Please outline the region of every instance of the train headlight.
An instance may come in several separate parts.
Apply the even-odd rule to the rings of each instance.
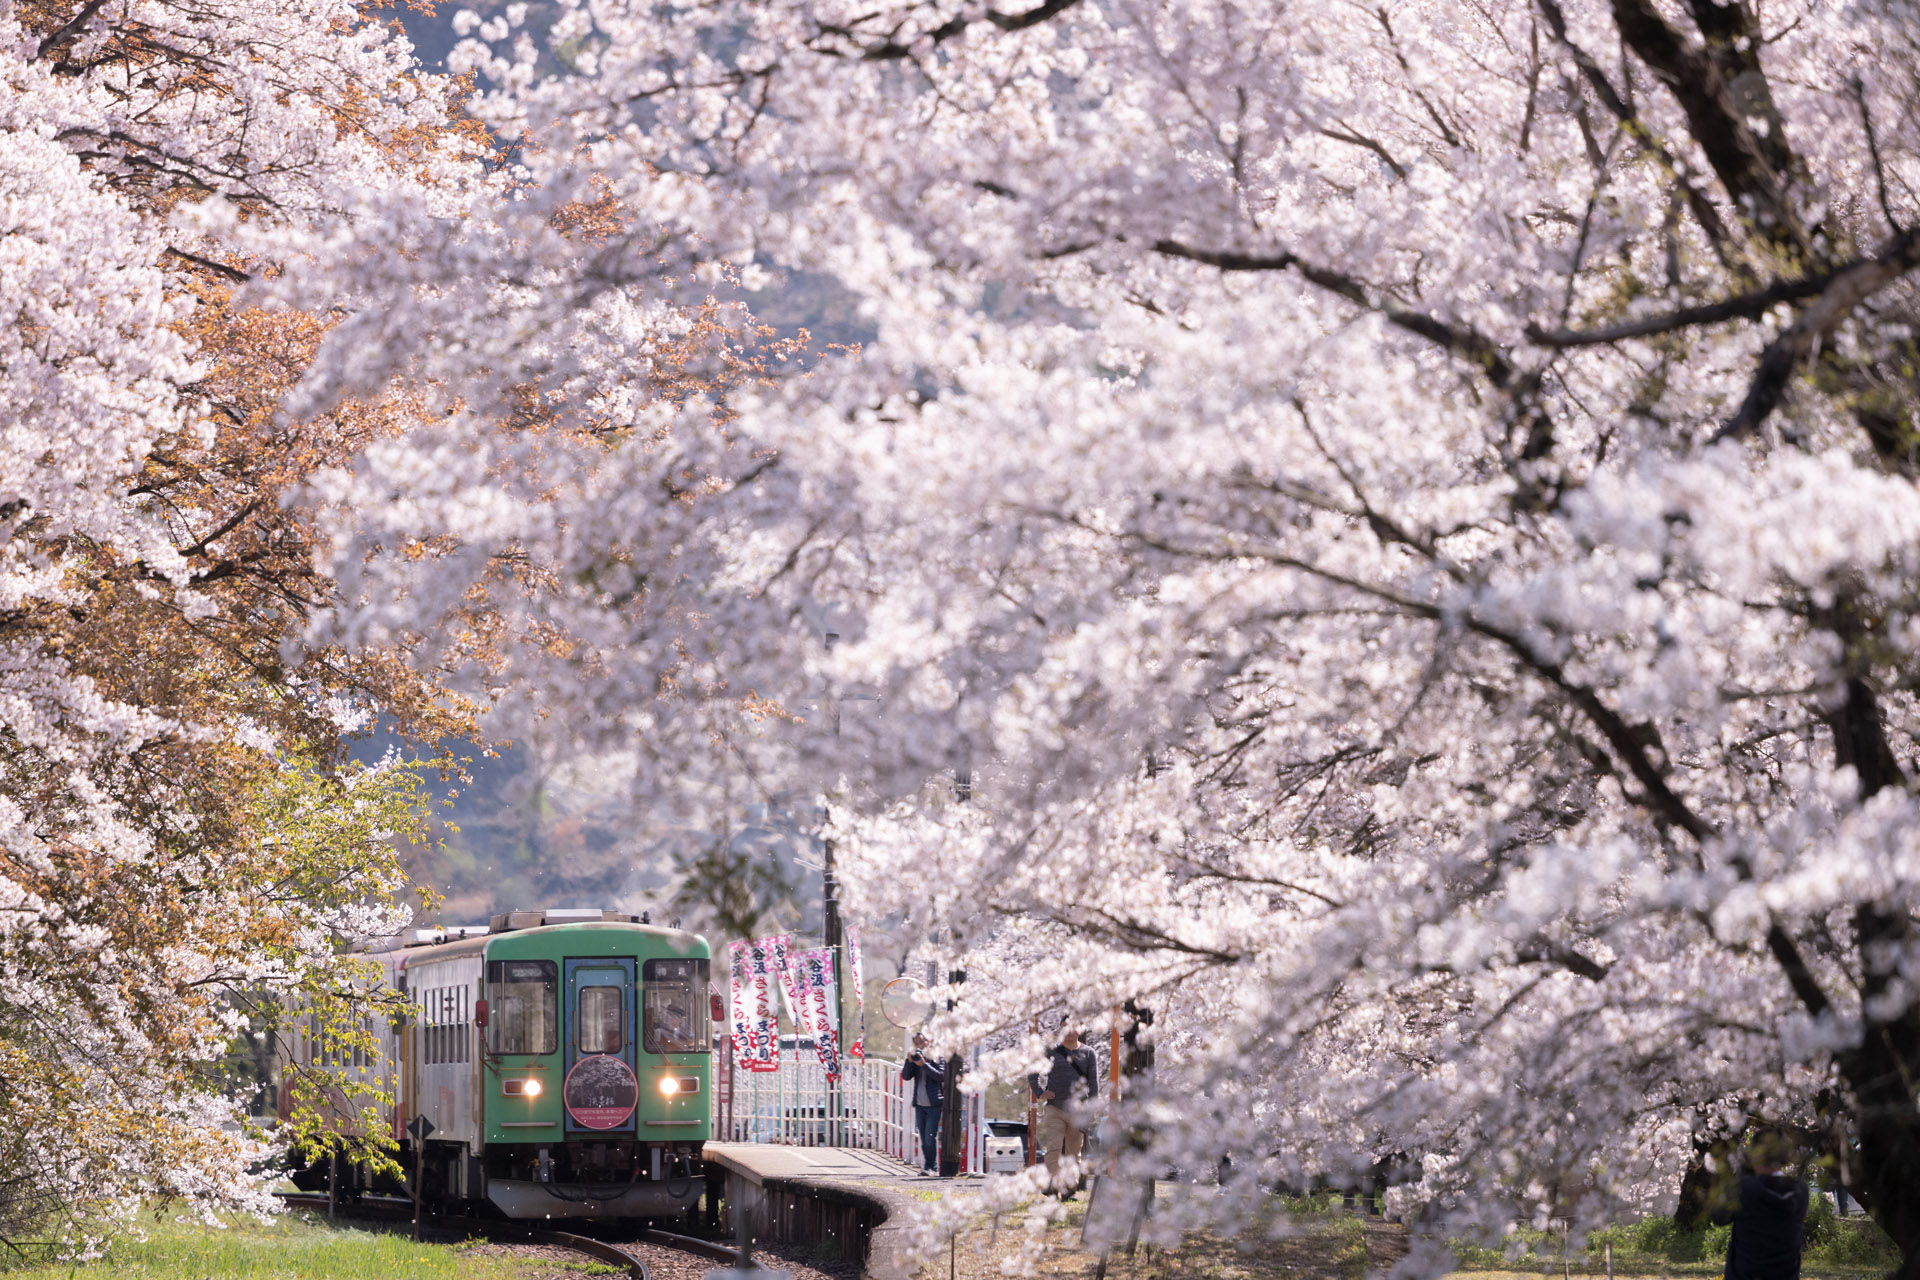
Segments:
[[[510,1079],[502,1081],[501,1087],[503,1095],[515,1096],[538,1097],[542,1091],[542,1083],[537,1079]]]
[[[668,1077],[661,1078],[659,1087],[662,1094],[669,1097],[694,1094],[700,1091],[700,1077]]]
[[[536,1097],[540,1095],[542,1091],[542,1083],[537,1079],[530,1079],[524,1082],[524,1092],[526,1096],[532,1097]]]
[[[674,1096],[679,1092],[679,1081],[672,1077],[665,1077],[660,1082],[659,1088],[663,1095]]]

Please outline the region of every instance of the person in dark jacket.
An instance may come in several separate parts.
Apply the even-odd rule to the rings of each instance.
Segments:
[[[1715,1225],[1733,1224],[1725,1273],[1726,1280],[1799,1280],[1809,1193],[1806,1184],[1781,1172],[1793,1156],[1791,1140],[1774,1130],[1757,1135],[1748,1148],[1748,1169],[1741,1172],[1726,1198],[1708,1212]]]
[[[1059,1177],[1060,1161],[1063,1155],[1078,1159],[1084,1148],[1084,1131],[1076,1121],[1072,1108],[1076,1103],[1094,1097],[1098,1091],[1097,1064],[1093,1051],[1082,1047],[1076,1030],[1067,1030],[1059,1044],[1049,1051],[1048,1070],[1044,1078],[1037,1073],[1029,1074],[1029,1084],[1034,1097],[1045,1105],[1039,1120],[1049,1183],[1056,1191],[1060,1189]],[[1071,1189],[1063,1198],[1072,1199]]]
[[[925,1052],[929,1042],[925,1036],[916,1033],[913,1038],[913,1048],[903,1066],[902,1080],[913,1084],[912,1097],[916,1129],[923,1155],[922,1177],[937,1174],[937,1145],[944,1102],[945,1082],[945,1068],[927,1058]]]

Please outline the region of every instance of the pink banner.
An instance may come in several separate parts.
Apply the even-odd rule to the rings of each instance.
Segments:
[[[853,988],[858,1020],[858,1034],[848,1049],[849,1055],[857,1060],[864,1060],[865,1017],[863,964],[858,932],[850,926],[846,931],[849,974],[849,981]]]
[[[779,1058],[778,1025],[773,993],[775,952],[769,939],[750,943],[737,941],[730,944],[731,1012],[737,1064],[742,1071],[777,1071]]]

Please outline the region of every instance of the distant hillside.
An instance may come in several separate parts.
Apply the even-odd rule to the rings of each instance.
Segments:
[[[433,827],[438,846],[404,849],[401,860],[415,882],[432,888],[446,899],[440,911],[424,923],[481,923],[493,912],[540,906],[588,906],[652,912],[661,921],[678,918],[719,938],[775,929],[817,936],[821,920],[820,852],[801,818],[763,806],[741,814],[730,832],[714,833],[637,820],[629,798],[628,777],[617,765],[539,767],[531,751],[514,747],[492,757],[458,746],[454,754],[467,758],[468,784],[432,777],[430,787],[440,802]],[[405,745],[378,734],[362,743],[356,755],[370,761]]]

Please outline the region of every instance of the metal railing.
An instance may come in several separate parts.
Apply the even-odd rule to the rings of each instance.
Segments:
[[[783,1051],[776,1071],[742,1071],[737,1068],[729,1037],[721,1037],[715,1042],[712,1099],[712,1132],[718,1141],[857,1148],[877,1151],[913,1166],[921,1163],[909,1085],[901,1080],[901,1062],[844,1059],[841,1080],[830,1084],[813,1050]],[[961,1094],[962,1172],[982,1172],[985,1167],[983,1104],[980,1096]]]

